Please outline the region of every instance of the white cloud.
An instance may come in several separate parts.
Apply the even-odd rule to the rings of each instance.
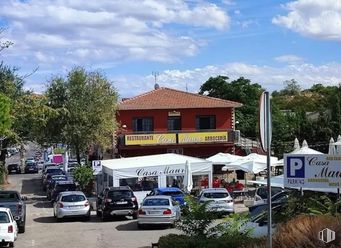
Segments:
[[[272,21],[275,24],[282,26],[306,36],[315,37],[315,38],[341,41],[341,0],[298,0],[296,1],[290,2],[284,6],[290,12],[285,16],[278,16],[273,18]]]
[[[202,1],[169,0],[165,1],[151,0],[127,0],[123,1],[103,0],[99,1],[67,0],[28,0],[24,1],[18,0],[1,0],[0,19],[9,25],[5,38],[13,40],[15,44],[14,49],[8,49],[7,54],[14,59],[20,59],[23,54],[35,63],[47,62],[46,58],[47,54],[54,60],[48,60],[51,64],[43,65],[47,67],[70,66],[74,63],[86,65],[93,65],[103,63],[121,62],[125,60],[139,60],[169,62],[177,61],[182,58],[195,55],[204,43],[191,37],[193,30],[189,33],[187,28],[179,30],[174,28],[174,25],[185,27],[198,27],[204,29],[222,30],[229,27],[230,23],[229,17],[223,9],[214,4]]]
[[[300,57],[295,55],[287,54],[289,55],[284,55],[273,58],[278,62],[292,64],[300,63],[303,62],[303,58]]]
[[[341,82],[341,64],[336,63],[332,63],[321,65],[315,65],[307,63],[303,63],[294,65],[290,64],[280,67],[265,66],[249,64],[239,62],[235,62],[218,66],[210,65],[204,67],[187,70],[168,70],[161,72],[157,79],[160,86],[175,88],[181,90],[186,90],[186,85],[191,92],[198,92],[201,85],[210,77],[214,77],[220,75],[228,76],[232,80],[242,77],[250,79],[254,83],[259,83],[264,88],[271,91],[283,89],[283,83],[285,80],[296,79],[303,88],[310,88],[313,84],[320,83],[327,85],[336,85]],[[115,85],[118,89],[121,96],[126,97],[130,97],[153,89],[154,78],[151,74],[144,77],[136,75],[132,77],[122,76],[118,78],[114,78]]]

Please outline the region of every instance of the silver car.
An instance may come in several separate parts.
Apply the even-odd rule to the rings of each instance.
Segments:
[[[148,196],[144,199],[138,212],[138,220],[137,222],[138,228],[142,228],[144,225],[157,224],[165,224],[173,226],[175,221],[179,219],[181,214],[180,209],[179,203],[173,200],[171,196],[159,195],[157,196]]]
[[[88,220],[90,219],[90,204],[83,192],[79,191],[69,191],[65,192],[61,192],[58,196],[53,206],[54,216],[58,220],[59,220],[65,217],[85,217],[87,221]]]
[[[208,188],[202,190],[198,198],[200,203],[204,203],[205,202],[210,201],[207,206],[208,210],[211,211],[223,214],[232,213],[234,212],[234,202],[228,191],[224,188]]]

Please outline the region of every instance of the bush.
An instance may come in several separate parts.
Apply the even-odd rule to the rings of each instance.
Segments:
[[[209,228],[212,224],[212,222],[216,219],[217,215],[213,212],[207,211],[207,205],[210,203],[208,202],[201,204],[197,201],[197,199],[192,196],[186,196],[185,200],[186,204],[182,210],[182,218],[176,222],[176,228],[182,231],[185,235],[190,236],[201,237],[205,237],[209,235]]]
[[[217,238],[207,238],[189,237],[185,235],[170,234],[165,236],[160,237],[158,244],[158,248],[239,248],[264,247],[256,245],[263,245],[266,241],[263,239],[246,238],[236,237],[232,240],[231,237],[224,236]],[[248,245],[252,244],[252,246]]]
[[[80,166],[75,168],[73,175],[75,180],[79,185],[82,191],[87,194],[90,194],[92,190],[93,181],[94,177],[92,168],[88,166]]]
[[[327,247],[332,248],[341,247],[341,218],[332,216],[322,215],[318,216],[300,215],[291,220],[286,223],[281,224],[278,228],[273,238],[273,248],[282,248],[303,247],[308,248]],[[324,229],[324,228],[328,228],[334,231],[336,235],[335,240],[327,244],[324,243],[318,239],[318,235],[320,231]]]

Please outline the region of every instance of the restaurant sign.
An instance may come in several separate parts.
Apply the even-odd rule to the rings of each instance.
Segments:
[[[301,154],[303,155],[295,154],[288,154],[284,156],[285,165],[284,170],[284,186],[287,187],[317,188],[341,188],[341,156],[336,156],[324,154]]]
[[[194,133],[179,133],[178,136],[178,143],[181,144],[200,143],[206,143],[227,142],[228,140],[228,133],[226,132],[196,132]]]
[[[172,144],[176,144],[176,134],[170,133],[172,134],[139,134],[129,135],[125,135],[125,145],[153,145]]]

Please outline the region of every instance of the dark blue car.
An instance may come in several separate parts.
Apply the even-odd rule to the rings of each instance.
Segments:
[[[183,191],[176,187],[166,187],[164,188],[156,188],[151,191],[148,195],[148,196],[163,195],[171,196],[174,201],[178,201],[182,207],[185,203],[185,201],[184,199],[185,195]]]

